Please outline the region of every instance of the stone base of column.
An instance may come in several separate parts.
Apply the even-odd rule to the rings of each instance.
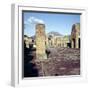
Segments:
[[[76,41],[75,46],[75,48],[79,48],[78,39],[77,37],[75,40]]]
[[[45,54],[38,54],[37,53],[36,58],[41,60],[42,58],[42,60],[47,59],[47,55]]]
[[[71,43],[71,48],[74,48],[74,44],[72,40]]]

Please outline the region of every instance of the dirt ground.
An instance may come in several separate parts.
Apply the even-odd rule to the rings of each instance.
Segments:
[[[42,60],[40,60],[34,59],[27,64],[26,65],[25,67],[28,67],[26,68],[27,70],[26,74],[27,73],[26,77],[31,77],[46,76],[57,76],[72,75],[80,75],[80,49],[64,48],[49,48],[50,54],[48,55],[48,59]],[[31,68],[33,69],[30,69]]]
[[[64,48],[51,48],[50,50],[51,52],[48,59],[46,60],[42,60],[38,62],[37,60],[36,62],[36,67],[37,65],[36,69],[37,67],[39,71],[39,76],[52,76],[67,75],[79,75],[80,73],[80,50],[78,49]]]

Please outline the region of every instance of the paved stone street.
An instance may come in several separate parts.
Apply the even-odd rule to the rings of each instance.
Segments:
[[[79,75],[80,73],[80,49],[70,48],[51,48],[47,49],[51,52],[48,55],[48,59],[40,60],[38,60],[34,57],[36,56],[35,51],[36,50],[29,50],[25,49],[26,54],[25,52],[24,62],[24,77],[31,77],[46,76],[54,76],[69,75]]]
[[[34,60],[36,61],[34,62],[36,66],[33,68],[36,68],[38,71],[38,76],[57,76],[61,75],[59,76],[64,75],[79,75],[80,73],[80,49],[65,48],[49,48],[50,51],[49,58],[45,60],[40,60],[42,61],[38,60]]]

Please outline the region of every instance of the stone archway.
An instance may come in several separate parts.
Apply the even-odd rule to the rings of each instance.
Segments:
[[[76,44],[76,42],[74,38],[71,40],[71,47],[73,48],[77,47],[75,46]]]

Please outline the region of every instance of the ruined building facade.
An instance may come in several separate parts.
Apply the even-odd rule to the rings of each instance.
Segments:
[[[33,44],[33,42],[32,38],[25,35],[24,38],[24,43],[26,46],[26,48],[30,48],[30,44]]]
[[[75,23],[72,27],[71,36],[71,47],[74,48],[80,48],[80,24],[78,22],[76,25]]]
[[[48,38],[48,46],[51,47],[68,47],[68,44],[70,41],[69,37],[65,36],[52,36]]]

